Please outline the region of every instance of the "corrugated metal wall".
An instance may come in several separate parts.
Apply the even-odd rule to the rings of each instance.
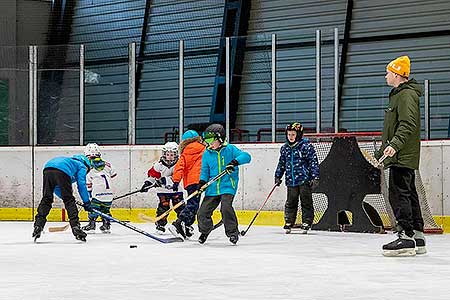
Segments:
[[[185,91],[185,126],[194,123],[208,122],[217,60],[217,52],[223,19],[224,1],[218,0],[208,0],[194,1],[190,0],[178,1],[159,0],[152,3],[147,34],[147,40],[143,72],[140,86],[137,109],[137,143],[160,144],[164,141],[164,135],[178,128],[179,70],[179,39],[184,40],[185,62]]]
[[[246,51],[244,65],[244,74],[239,103],[238,117],[236,127],[249,130],[250,140],[254,140],[257,132],[260,128],[270,128],[271,120],[271,33],[277,33],[277,128],[283,128],[289,123],[295,121],[301,121],[305,127],[315,128],[316,117],[315,90],[315,30],[322,29],[322,128],[331,127],[334,96],[333,70],[333,31],[335,27],[339,28],[340,35],[342,38],[346,7],[346,1],[303,1],[287,0],[280,1],[258,0],[252,2],[252,6],[249,27],[250,46],[254,44],[264,44],[265,48],[257,51]],[[270,131],[263,135],[263,140],[270,140]],[[279,135],[278,140],[282,141],[283,137]]]
[[[343,90],[343,99],[341,113],[341,127],[351,131],[380,130],[382,126],[383,112],[389,90],[384,81],[385,65],[398,55],[407,54],[412,57],[412,76],[420,81],[431,79],[431,119],[432,139],[447,135],[450,88],[450,36],[430,33],[449,29],[450,1],[419,1],[355,0]],[[315,128],[315,29],[322,29],[322,128],[331,127],[334,96],[333,75],[333,28],[338,27],[342,40],[347,1],[253,0],[249,23],[248,44],[250,48],[246,51],[236,127],[249,130],[249,140],[254,140],[258,129],[271,126],[271,90],[270,75],[271,65],[270,34],[277,33],[277,128],[284,128],[287,123],[298,120],[308,127]],[[152,2],[147,32],[147,41],[137,107],[137,143],[162,143],[165,134],[178,127],[178,39],[185,39],[185,124],[208,122],[217,60],[217,52],[223,17],[223,0],[158,0]],[[87,70],[100,75],[98,83],[87,83],[86,88],[86,141],[94,140],[103,143],[126,143],[128,105],[127,44],[132,41],[139,42],[142,29],[145,1],[107,0],[80,0],[76,8],[71,42],[86,44]],[[269,134],[265,134],[263,140],[269,140]]]
[[[450,35],[434,36],[432,32],[450,29],[450,2],[437,0],[421,1],[354,0],[353,18],[350,36],[352,40],[350,44],[346,69],[341,116],[342,127],[352,131],[357,130],[380,130],[383,124],[384,110],[388,100],[388,94],[391,88],[386,85],[384,77],[386,64],[391,60],[400,55],[408,55],[411,59],[411,76],[422,83],[426,79],[431,80],[431,138],[438,138],[447,137],[450,109]],[[423,97],[421,98],[423,115]]]
[[[71,43],[84,44],[86,48],[85,58],[87,71],[86,75],[85,98],[85,142],[93,141],[104,144],[127,144],[128,94],[128,42],[140,42],[145,6],[145,0],[79,0],[75,9],[71,39]]]

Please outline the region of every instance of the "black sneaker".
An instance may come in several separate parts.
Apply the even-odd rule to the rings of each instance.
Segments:
[[[100,230],[104,233],[110,233],[110,221],[106,219],[103,219],[102,217],[102,223],[103,223],[101,227],[100,225]]]
[[[198,240],[200,244],[204,244],[206,242],[208,235],[208,234],[201,233],[201,234]]]
[[[414,230],[414,235],[413,237],[415,241],[416,245],[416,254],[423,254],[427,253],[426,247],[426,243],[424,233],[420,231]]]
[[[43,229],[43,228],[37,225],[35,225],[34,228],[32,235],[32,236],[34,239],[35,242],[39,237],[40,239]]]
[[[416,246],[414,238],[407,235],[406,235],[404,231],[398,233],[398,238],[395,240],[387,244],[383,245],[382,250],[383,248],[383,255],[386,256],[415,256],[416,254],[415,248]]]
[[[82,230],[87,231],[94,230],[95,232],[96,227],[96,223],[94,219],[89,219],[89,223],[85,226],[82,227]]]
[[[82,241],[86,242],[86,238],[87,234],[77,225],[77,226],[72,227],[72,232],[76,239]]]
[[[175,236],[180,236],[184,239],[186,239],[186,236],[184,222],[180,221],[182,220],[177,219],[176,221],[172,223],[173,224],[169,227],[169,231]]]
[[[238,243],[239,237],[236,233],[236,235],[232,235],[229,237],[229,241],[233,244],[236,245],[237,241]]]

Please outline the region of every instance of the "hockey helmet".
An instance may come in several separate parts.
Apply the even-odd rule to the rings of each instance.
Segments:
[[[85,156],[92,157],[101,157],[101,152],[99,147],[98,144],[94,143],[88,143],[85,147],[84,152]]]
[[[91,160],[92,162],[93,168],[95,168],[95,170],[102,171],[105,167],[105,161],[100,157],[96,157]]]
[[[303,136],[303,127],[300,122],[294,122],[294,123],[287,125],[285,131],[287,141],[289,141],[287,137],[287,132],[290,131],[295,131],[296,133],[296,137],[295,142],[297,142],[301,140]]]
[[[168,142],[163,146],[162,153],[163,153],[162,157],[163,163],[164,161],[167,165],[171,165],[175,164],[178,159],[178,144],[175,142]],[[169,154],[173,154],[174,155],[169,155]]]
[[[196,132],[198,131],[193,130],[189,130],[185,132],[182,136],[182,141],[193,138],[197,137],[200,135]]]
[[[90,171],[93,167],[92,161],[86,156],[85,155],[77,154],[72,156],[72,159],[74,159],[78,161],[82,162],[87,169],[87,171]]]
[[[224,143],[226,138],[225,134],[225,130],[223,126],[220,124],[210,124],[205,130],[202,135],[203,139],[208,145],[212,144],[215,140],[220,140],[218,141],[222,144]]]

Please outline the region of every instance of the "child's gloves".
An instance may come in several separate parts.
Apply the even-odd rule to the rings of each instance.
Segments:
[[[281,178],[275,177],[274,179],[274,183],[276,186],[280,186],[282,182]]]
[[[239,165],[238,161],[234,159],[229,163],[228,164],[225,168],[228,174],[230,174],[235,171],[235,167]]]
[[[179,183],[180,182],[173,182],[172,189],[175,193],[176,192],[178,191]]]
[[[84,210],[88,212],[92,212],[92,208],[91,203],[89,200],[88,202],[84,202],[83,205]]]
[[[202,180],[200,180],[198,186],[197,193],[199,194],[203,193],[204,189],[201,188],[206,184],[206,181]]]
[[[316,178],[312,180],[311,179],[310,184],[311,190],[315,190],[318,186],[319,184],[319,180],[320,179]]]
[[[146,192],[151,188],[153,187],[153,183],[148,180],[146,180],[140,190],[141,193]]]

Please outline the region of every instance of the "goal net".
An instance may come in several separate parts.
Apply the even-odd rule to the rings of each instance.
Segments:
[[[363,173],[366,172],[369,177],[376,176],[380,186],[377,193],[367,193],[363,198],[362,203],[357,203],[353,208],[361,206],[372,224],[376,226],[381,226],[381,230],[392,229],[395,227],[395,220],[393,212],[388,200],[389,170],[379,171],[366,163],[370,163],[368,156],[373,156],[375,151],[381,146],[381,137],[380,133],[348,133],[326,134],[304,134],[311,141],[315,148],[321,168],[321,182],[317,192],[313,194],[313,200],[315,213],[314,224],[322,224],[324,220],[321,220],[324,216],[330,213],[338,215],[327,219],[337,224],[327,224],[325,228],[322,226],[315,226],[330,230],[342,230],[347,227],[350,231],[358,231],[350,229],[354,224],[356,216],[354,212],[341,207],[336,206],[334,202],[329,204],[328,196],[322,191],[326,188],[322,183],[322,179],[332,175],[332,179],[336,184],[337,188],[326,194],[334,194],[336,192],[340,197],[349,198],[342,201],[346,202],[361,202],[353,193],[343,194],[341,189],[348,189],[349,179],[335,174],[333,170],[340,167],[338,163],[331,162],[331,168],[324,168],[324,161],[330,162],[327,158],[334,144],[343,139],[356,139],[357,147],[353,150],[350,143],[339,155],[338,160],[342,156],[346,156],[347,152],[355,152],[352,157],[342,157],[344,166],[351,171],[363,168]],[[415,182],[424,221],[424,230],[428,233],[443,233],[442,229],[438,226],[433,218],[427,199],[424,186],[421,179],[420,172],[416,170]],[[301,221],[301,210],[299,208],[298,222]],[[338,211],[334,212],[327,211],[330,207]],[[363,184],[357,179],[354,184]],[[324,170],[334,174],[323,174]],[[373,172],[378,172],[379,175],[375,176]]]

